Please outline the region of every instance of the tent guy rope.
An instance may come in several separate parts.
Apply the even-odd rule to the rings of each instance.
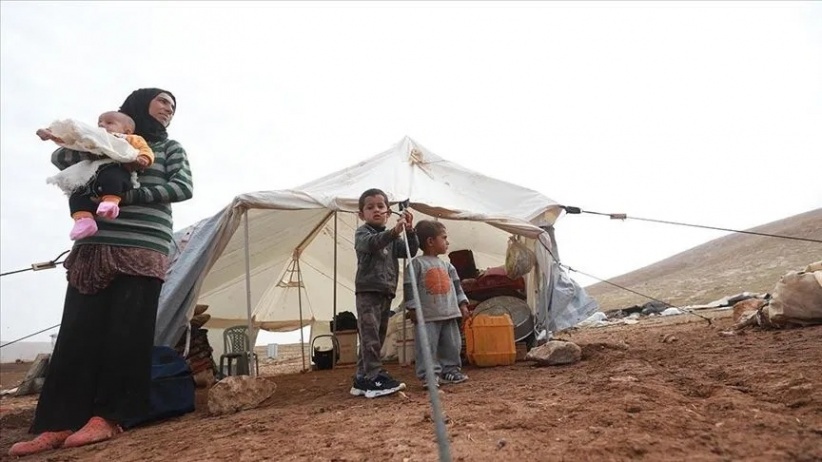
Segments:
[[[681,307],[678,307],[668,302],[639,292],[604,279],[602,279],[582,271],[576,269],[558,262],[559,266],[564,268],[570,271],[578,273],[618,288],[640,296],[663,304],[668,307],[677,308],[686,313],[700,318],[707,321],[708,325],[712,325],[712,320],[709,318],[695,313],[691,310],[685,309]]]
[[[56,324],[56,325],[49,327],[17,339],[12,341],[7,342],[1,345],[0,344],[0,348],[13,344],[26,339],[53,329],[58,327],[62,324]]]
[[[53,259],[46,262],[33,263],[30,268],[25,268],[17,270],[1,273],[0,277],[24,272],[29,271],[40,271],[40,270],[56,268],[57,265],[62,264],[65,260],[58,260],[63,256],[71,250],[66,250]]]
[[[630,217],[624,213],[606,213],[583,210],[579,207],[569,206],[561,206],[564,211],[568,214],[583,214],[581,213],[611,217],[612,220],[625,220],[630,219],[634,220],[681,226],[715,230],[768,237],[809,242],[822,244],[822,240],[795,236],[790,236],[741,230],[703,225],[664,220],[636,217]]]

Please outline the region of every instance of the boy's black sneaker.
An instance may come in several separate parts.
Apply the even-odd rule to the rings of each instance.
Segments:
[[[366,393],[369,381],[364,377],[357,377],[355,376],[353,380],[352,386],[350,390],[350,394],[354,396],[364,396]]]
[[[374,398],[393,394],[406,388],[405,384],[399,382],[394,379],[384,371],[382,371],[372,380],[365,379],[364,385],[366,385],[365,396],[367,398]]]

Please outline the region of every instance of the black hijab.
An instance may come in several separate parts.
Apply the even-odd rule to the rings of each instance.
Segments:
[[[157,88],[144,88],[133,91],[126,99],[118,111],[131,117],[135,123],[135,134],[139,135],[150,142],[163,141],[167,139],[168,135],[166,129],[161,122],[152,117],[149,113],[149,105],[154,98],[161,93],[166,93],[171,97],[175,104],[175,113],[176,111],[176,99],[171,92]]]

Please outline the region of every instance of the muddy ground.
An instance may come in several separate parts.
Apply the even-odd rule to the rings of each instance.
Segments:
[[[822,455],[822,326],[782,331],[758,331],[736,336],[721,335],[731,324],[728,311],[713,313],[713,326],[691,315],[646,320],[636,325],[580,330],[561,336],[583,346],[583,361],[564,367],[536,368],[526,361],[509,367],[482,369],[467,368],[470,382],[442,388],[441,395],[448,418],[448,428],[454,460],[476,461],[523,460],[559,460],[820,461]],[[198,392],[198,410],[181,418],[124,433],[114,440],[89,447],[55,451],[23,459],[37,461],[103,460],[108,461],[172,460],[176,462],[230,460],[254,461],[316,460],[333,461],[388,460],[436,460],[437,452],[427,393],[414,381],[411,369],[389,366],[389,370],[410,384],[404,394],[370,400],[347,395],[352,369],[278,375],[276,396],[262,408],[225,417],[208,417],[205,392]],[[3,461],[12,442],[24,437],[33,412],[34,398],[4,398],[0,403],[0,455]]]

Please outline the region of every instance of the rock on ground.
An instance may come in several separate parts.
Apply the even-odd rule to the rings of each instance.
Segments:
[[[264,401],[273,395],[277,387],[275,383],[269,378],[259,377],[254,378],[246,375],[239,376],[229,376],[220,381],[209,390],[208,397],[208,406],[210,415],[217,415],[228,414],[257,407]]]
[[[528,352],[526,356],[526,360],[536,361],[538,365],[544,366],[570,364],[580,361],[582,353],[581,349],[576,343],[561,341],[550,341],[545,344],[535,348]]]

